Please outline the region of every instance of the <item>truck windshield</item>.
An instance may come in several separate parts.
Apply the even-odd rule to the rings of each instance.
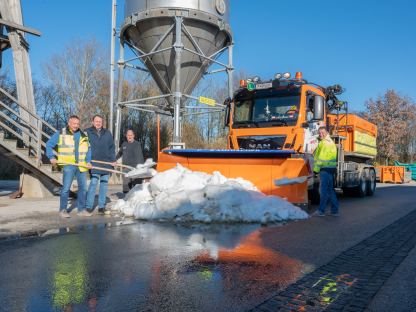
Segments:
[[[282,96],[262,97],[248,99],[244,99],[235,102],[234,111],[234,118],[233,127],[235,128],[248,127],[261,127],[292,126],[296,124],[298,119],[300,103],[300,95],[286,95]]]

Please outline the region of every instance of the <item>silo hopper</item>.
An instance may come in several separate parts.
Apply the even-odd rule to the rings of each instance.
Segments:
[[[228,21],[228,1],[196,0],[126,0],[125,13],[126,17],[122,27],[120,36],[127,43],[139,54],[141,59],[163,94],[167,96],[168,105],[172,108],[174,96],[181,96],[181,105],[188,99],[184,95],[190,95],[201,78],[212,63],[232,42],[231,30]]]

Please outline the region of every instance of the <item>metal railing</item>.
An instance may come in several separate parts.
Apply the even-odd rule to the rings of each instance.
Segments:
[[[57,131],[54,127],[24,106],[14,97],[5,90],[0,87],[0,93],[7,97],[11,104],[7,104],[0,100],[0,126],[4,132],[8,132],[14,137],[22,141],[24,146],[30,150],[28,156],[30,155],[36,158],[36,164],[39,169],[42,163],[42,158],[46,153],[46,142],[50,137],[49,133],[53,133]],[[24,120],[23,115],[28,116],[29,120]]]

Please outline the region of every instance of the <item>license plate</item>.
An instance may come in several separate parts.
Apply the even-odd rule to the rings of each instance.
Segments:
[[[260,84],[256,84],[256,90],[258,90],[272,88],[272,83],[264,83]]]

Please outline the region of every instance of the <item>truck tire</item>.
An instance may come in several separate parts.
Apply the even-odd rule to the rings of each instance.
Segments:
[[[376,186],[376,173],[374,169],[375,168],[372,168],[368,169],[367,189],[367,196],[373,196],[375,192]]]
[[[363,170],[360,177],[358,186],[355,188],[354,189],[354,195],[358,197],[363,197],[367,195],[367,185],[366,170]]]

